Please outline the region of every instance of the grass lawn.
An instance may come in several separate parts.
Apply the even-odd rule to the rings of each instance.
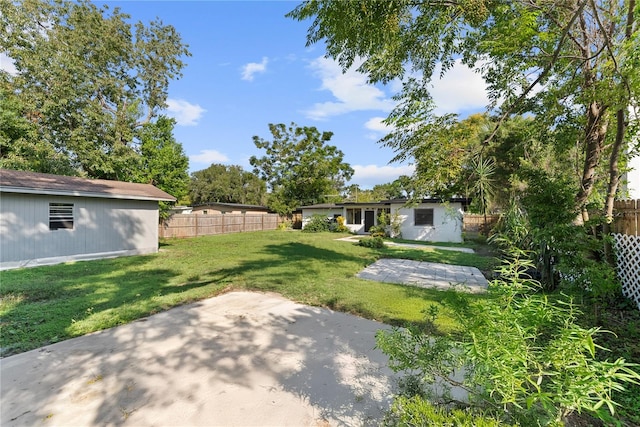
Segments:
[[[275,292],[297,302],[330,308],[393,324],[423,320],[422,310],[430,304],[439,304],[441,297],[440,291],[373,282],[356,278],[355,273],[382,256],[475,266],[483,270],[490,269],[493,259],[477,255],[450,251],[407,248],[370,249],[334,239],[342,236],[332,233],[311,234],[296,232],[273,231],[223,235],[162,241],[159,254],[82,262],[0,272],[0,313],[2,333],[0,339],[2,355],[14,354],[73,337],[122,324],[183,304],[214,296],[229,290],[240,289]],[[456,327],[446,315],[437,326],[445,333]]]

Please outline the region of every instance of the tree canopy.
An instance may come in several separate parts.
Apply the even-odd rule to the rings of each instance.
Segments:
[[[137,164],[137,174],[132,177],[134,181],[150,183],[162,189],[175,197],[179,200],[187,195],[189,178],[188,173],[189,162],[181,144],[177,142],[173,136],[174,119],[160,116],[157,121],[144,124],[136,133],[140,142],[139,149],[139,156]],[[166,210],[166,206],[162,204],[162,212]]]
[[[267,182],[270,192],[269,207],[279,213],[284,214],[290,213],[299,206],[325,202],[332,195],[341,194],[344,186],[353,174],[353,169],[343,161],[344,154],[336,146],[327,145],[333,134],[332,132],[321,132],[314,127],[299,127],[294,122],[288,126],[281,124],[268,124],[273,138],[272,142],[254,135],[253,140],[257,148],[265,150],[267,154],[261,157],[252,156],[249,161],[254,168],[254,172]]]
[[[144,127],[155,123],[159,111],[165,107],[169,81],[179,77],[189,51],[174,28],[157,20],[146,25],[140,22],[132,25],[128,23],[129,16],[118,9],[99,8],[90,1],[60,1],[29,0],[20,2],[0,1],[0,47],[14,63],[17,73],[0,72],[0,101],[3,111],[1,137],[2,149],[1,166],[64,174],[76,174],[97,178],[127,180],[148,179],[150,173],[158,179],[162,175],[153,170],[142,174],[137,170],[141,165],[155,168],[159,162],[140,157],[160,153],[155,150],[148,150],[150,131]],[[172,161],[173,168],[180,164],[181,173],[186,172],[182,154],[173,140],[171,151],[178,157]],[[157,125],[166,131],[168,122]],[[160,150],[165,156],[169,151]],[[143,134],[147,142],[140,139]]]
[[[241,166],[234,165],[228,166],[220,164],[212,164],[208,168],[198,171],[192,173],[189,188],[190,199],[193,204],[202,204],[210,202],[231,203],[260,205],[264,205],[266,201],[266,184],[256,175],[250,172],[244,171]]]
[[[638,21],[640,9],[635,0],[611,1],[582,0],[555,2],[529,1],[463,0],[458,2],[423,0],[377,0],[348,2],[320,0],[303,2],[287,15],[298,20],[312,19],[307,38],[308,44],[324,41],[329,57],[336,58],[345,69],[362,59],[359,69],[373,82],[388,82],[400,78],[404,88],[396,97],[398,105],[386,121],[396,130],[382,142],[397,150],[399,156],[412,156],[419,144],[423,152],[419,155],[437,159],[430,172],[447,182],[449,164],[436,161],[449,155],[439,144],[427,142],[441,140],[433,136],[452,125],[452,116],[435,116],[433,100],[428,89],[438,65],[444,74],[459,60],[479,71],[488,84],[489,94],[498,117],[496,125],[500,125],[513,114],[532,113],[536,118],[536,124],[555,130],[556,144],[571,148],[577,141],[583,164],[576,177],[575,208],[585,209],[599,178],[609,183],[607,198],[614,198],[620,173],[617,164],[637,134],[638,126],[628,126],[637,120],[640,79],[637,70],[640,65]],[[609,158],[609,174],[597,175],[604,156]],[[486,142],[495,137],[497,126],[486,135]],[[568,149],[557,154],[568,155]]]

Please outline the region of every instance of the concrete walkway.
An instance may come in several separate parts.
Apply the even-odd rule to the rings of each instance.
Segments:
[[[389,326],[350,315],[295,303],[275,295],[244,292],[233,292],[224,295],[174,309],[125,325],[47,346],[36,350],[0,359],[1,398],[0,426],[354,426],[379,425],[392,397],[394,376],[387,366],[388,358],[375,348],[375,332]]]
[[[404,284],[426,288],[449,289],[454,285],[461,285],[468,291],[474,293],[485,292],[489,283],[479,269],[472,267],[426,262],[398,259],[381,259],[368,266],[357,275],[359,278],[389,283]]]

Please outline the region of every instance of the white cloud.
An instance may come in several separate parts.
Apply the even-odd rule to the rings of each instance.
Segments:
[[[192,104],[185,100],[173,99],[169,98],[167,101],[167,110],[170,116],[176,119],[177,124],[183,126],[195,126],[206,110],[197,104]]]
[[[357,183],[362,188],[372,188],[374,185],[388,183],[394,181],[402,175],[406,175],[411,176],[416,168],[412,165],[406,165],[392,166],[388,165],[384,166],[370,165],[353,165],[354,174],[350,182]]]
[[[2,52],[0,52],[0,70],[4,71],[10,74],[11,75],[17,75],[17,70],[14,63],[13,59],[10,58],[6,53]]]
[[[366,136],[369,139],[377,141],[378,140],[394,130],[394,127],[387,125],[383,123],[384,117],[373,117],[366,122],[365,121],[364,127],[370,131],[372,131],[366,134]]]
[[[483,111],[490,102],[486,89],[486,83],[480,74],[475,72],[465,65],[460,62],[462,61],[457,59],[455,65],[445,73],[443,79],[439,79],[440,67],[437,67],[432,82],[432,87],[430,91],[436,106],[435,114],[456,113],[471,110]]]
[[[314,104],[310,109],[304,112],[309,119],[320,120],[354,111],[377,110],[388,112],[393,108],[394,102],[386,96],[384,92],[375,86],[368,84],[364,75],[356,71],[357,63],[344,74],[336,61],[324,57],[320,57],[311,62],[310,67],[313,71],[314,75],[320,78],[322,82],[320,89],[330,91],[337,101],[332,101]]]
[[[189,156],[190,161],[194,163],[210,164],[215,163],[221,163],[228,162],[229,158],[225,155],[216,150],[201,150],[200,154],[194,155]]]
[[[381,117],[373,117],[365,123],[364,127],[372,131],[383,133],[388,133],[393,130],[393,126],[390,126],[382,122],[387,118]]]
[[[248,63],[242,67],[242,80],[253,81],[255,73],[265,73],[268,62],[268,57],[263,57],[261,63]]]

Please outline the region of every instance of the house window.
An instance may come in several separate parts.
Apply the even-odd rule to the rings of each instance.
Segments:
[[[414,224],[417,226],[433,226],[434,220],[433,222],[434,216],[434,209],[414,209]]]
[[[50,230],[69,229],[74,229],[74,220],[73,209],[74,205],[71,203],[49,203],[49,226]]]
[[[350,224],[361,224],[362,220],[362,216],[361,209],[346,209],[347,217],[347,223]]]
[[[207,210],[203,210],[203,214],[206,215],[208,214],[208,211]]]

